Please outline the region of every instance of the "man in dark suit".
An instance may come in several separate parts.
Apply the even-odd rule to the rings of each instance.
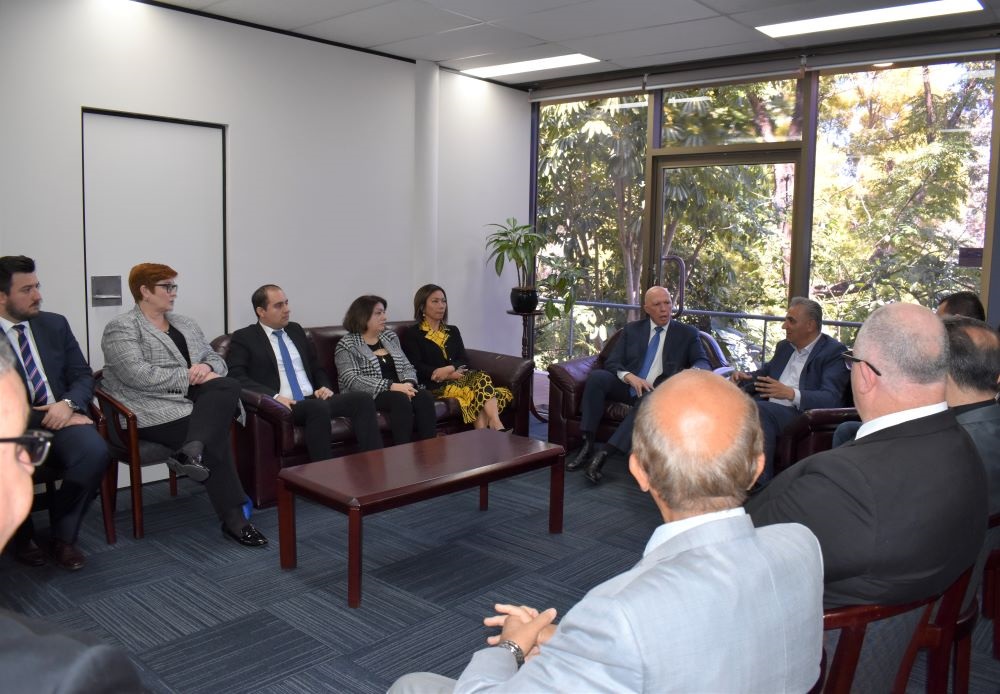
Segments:
[[[776,477],[770,485],[747,502],[746,507],[756,526],[795,521],[809,527],[820,540],[824,562],[825,584],[824,600],[827,608],[853,604],[899,604],[921,599],[941,592],[975,561],[985,535],[987,515],[987,487],[985,470],[974,445],[945,403],[949,348],[944,325],[930,310],[913,304],[889,304],[872,313],[859,331],[853,354],[845,352],[855,401],[863,423],[854,442],[807,458]]]
[[[1000,513],[1000,405],[997,401],[997,390],[1000,383],[1000,336],[984,321],[962,316],[952,315],[942,319],[948,333],[950,354],[947,384],[947,401],[958,422],[972,438],[984,464],[989,483],[989,514]]]
[[[62,631],[58,627],[0,609],[0,671],[6,684],[0,684],[0,690],[32,692],[139,692],[144,690],[136,670],[122,650],[101,643],[94,637]],[[16,371],[22,367],[19,360],[5,342],[0,341],[0,549],[4,546],[29,514],[33,499],[33,466],[47,459],[44,440],[25,436],[25,424],[30,412],[25,388]]]
[[[731,376],[734,382],[739,383],[756,399],[764,434],[766,467],[759,481],[760,486],[766,485],[773,476],[774,455],[777,440],[782,431],[804,410],[845,406],[844,397],[849,374],[840,355],[847,349],[842,343],[822,333],[822,308],[817,302],[801,297],[791,299],[783,326],[787,338],[777,344],[773,358],[752,374],[734,372]]]
[[[330,418],[340,416],[350,418],[360,451],[382,449],[382,441],[377,422],[375,405],[370,395],[358,392],[339,394],[333,392],[328,375],[319,363],[315,349],[298,323],[290,322],[289,302],[281,288],[275,285],[263,285],[254,292],[251,299],[259,321],[233,333],[227,358],[230,376],[237,379],[244,388],[271,396],[291,410],[294,422],[304,426],[308,451],[311,462],[332,458]]]
[[[86,511],[94,498],[110,459],[106,444],[84,412],[93,398],[94,384],[93,374],[65,318],[61,315],[40,311],[41,297],[34,261],[24,256],[5,256],[0,259],[0,325],[18,360],[19,370],[27,391],[31,409],[28,428],[47,430],[53,434],[51,454],[47,463],[60,471],[62,482],[51,502],[50,552],[54,561],[63,568],[76,571],[85,565],[85,557],[75,545],[80,525]],[[30,516],[16,533],[12,548],[15,558],[25,564],[39,566],[45,563],[44,555],[34,540],[34,530]]]
[[[610,453],[626,454],[630,451],[635,410],[642,397],[672,375],[686,368],[711,369],[696,328],[671,320],[672,299],[668,290],[660,286],[653,286],[646,291],[643,308],[649,319],[631,322],[623,328],[602,369],[595,369],[588,375],[581,404],[583,445],[576,457],[566,465],[568,470],[575,470],[586,465],[586,475],[595,485],[602,478],[601,469]],[[609,440],[606,450],[594,451],[595,433],[603,415],[607,399],[634,406]]]

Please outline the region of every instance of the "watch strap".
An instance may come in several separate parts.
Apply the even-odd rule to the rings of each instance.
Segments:
[[[524,652],[518,644],[512,640],[506,639],[497,644],[497,647],[506,649],[514,656],[518,667],[522,666],[525,661]]]

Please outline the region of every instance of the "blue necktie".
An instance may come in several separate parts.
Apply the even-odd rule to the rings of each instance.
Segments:
[[[642,366],[640,372],[636,375],[645,380],[649,372],[658,349],[663,329],[663,326],[656,326],[653,337],[649,342]],[[636,391],[630,388],[633,395],[637,395]]]
[[[47,400],[46,391],[42,377],[32,353],[30,344],[23,324],[13,325],[17,332],[19,349],[31,394],[30,402],[34,406],[45,405]]]
[[[292,399],[296,401],[303,401],[303,394],[297,379],[295,371],[292,365],[292,358],[283,338],[284,334],[283,330],[275,330],[273,333],[277,339],[285,373],[292,393]]]

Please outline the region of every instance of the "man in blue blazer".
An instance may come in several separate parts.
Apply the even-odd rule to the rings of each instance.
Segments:
[[[783,430],[803,411],[816,408],[842,407],[850,375],[840,355],[847,350],[843,344],[821,332],[822,308],[817,302],[801,297],[791,299],[783,326],[787,338],[777,344],[773,358],[753,374],[734,372],[731,377],[756,398],[765,439],[766,468],[759,482],[765,486],[773,476],[773,462],[777,439]]]
[[[475,653],[457,682],[429,672],[402,676],[389,691],[393,694],[444,692],[805,692],[819,677],[822,631],[822,566],[817,539],[800,524],[784,524],[756,530],[739,505],[763,467],[761,435],[753,403],[731,383],[710,373],[688,369],[655,390],[636,417],[634,449],[628,465],[641,490],[649,494],[664,521],[653,532],[637,565],[592,589],[553,627],[555,610],[538,611],[518,604],[494,606],[498,614],[484,619],[486,627],[500,627],[502,632],[487,639],[489,646]]]
[[[574,459],[567,464],[567,470],[575,470],[586,465],[586,475],[595,484],[601,480],[601,469],[611,452],[626,454],[630,451],[636,406],[645,395],[671,376],[687,368],[711,369],[696,328],[671,320],[672,299],[668,290],[660,286],[653,286],[646,291],[643,308],[649,319],[631,322],[623,328],[603,367],[594,370],[588,375],[581,404],[581,430],[584,437],[584,444]],[[608,400],[630,404],[632,409],[609,440],[607,449],[594,453],[595,434]]]
[[[75,545],[82,518],[94,498],[110,459],[106,444],[85,413],[93,397],[94,385],[93,374],[65,318],[61,315],[40,311],[41,297],[34,261],[24,256],[5,256],[0,259],[0,326],[18,359],[19,373],[25,385],[31,407],[28,428],[48,430],[53,435],[51,452],[45,464],[61,471],[62,483],[51,502],[50,515],[52,523],[50,549],[53,560],[64,569],[75,570],[83,567],[86,559]],[[16,533],[13,543],[14,557],[23,563],[39,566],[45,563],[44,555],[34,540],[34,531],[30,516]]]

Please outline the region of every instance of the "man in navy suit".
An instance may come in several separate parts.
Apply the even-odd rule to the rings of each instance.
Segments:
[[[777,438],[787,425],[803,411],[816,408],[842,407],[850,375],[841,357],[846,348],[843,344],[821,332],[822,308],[817,302],[801,297],[791,299],[783,326],[787,338],[777,344],[773,358],[752,375],[736,371],[731,376],[735,383],[743,382],[745,388],[756,398],[765,439],[766,466],[758,484],[766,485],[773,476],[773,462]]]
[[[686,368],[711,369],[696,328],[671,320],[672,299],[668,290],[660,286],[653,286],[646,291],[643,308],[649,318],[627,324],[622,330],[603,367],[592,371],[587,378],[581,405],[584,444],[575,458],[567,464],[567,470],[575,470],[586,465],[586,475],[595,485],[602,478],[601,469],[610,453],[630,453],[635,410],[642,397],[668,378]],[[595,433],[603,415],[607,399],[634,406],[609,440],[607,449],[594,453]]]
[[[33,260],[24,256],[5,256],[0,259],[0,325],[15,354],[31,407],[28,428],[47,430],[53,434],[51,452],[45,464],[60,471],[62,483],[51,502],[50,552],[54,561],[63,568],[77,570],[83,567],[86,558],[75,545],[81,521],[95,495],[110,459],[106,444],[85,413],[93,397],[94,385],[93,374],[65,318],[61,315],[40,311],[42,298]],[[15,558],[26,564],[39,566],[45,563],[44,555],[34,540],[34,530],[30,515],[16,533],[12,544]]]
[[[350,418],[360,451],[377,450],[383,447],[373,398],[365,392],[335,393],[329,378],[319,361],[314,347],[299,324],[290,321],[289,301],[281,288],[269,283],[254,291],[251,300],[259,322],[233,332],[226,360],[230,376],[238,380],[244,388],[270,396],[290,410],[295,423],[304,426],[307,448],[311,462],[332,458],[330,419],[337,416]]]

